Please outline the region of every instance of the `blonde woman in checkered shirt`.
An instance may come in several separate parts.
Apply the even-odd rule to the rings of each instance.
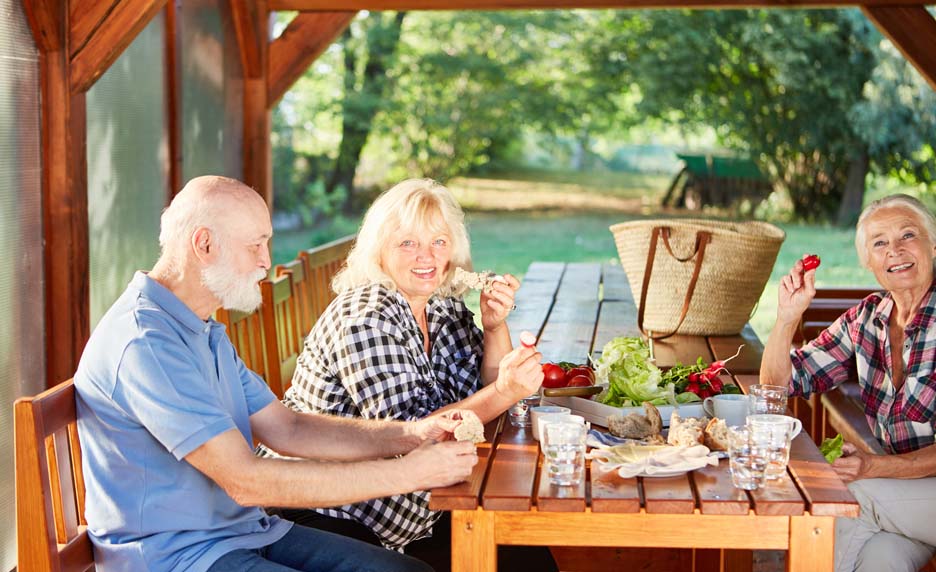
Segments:
[[[789,385],[791,394],[802,395],[829,390],[848,378],[850,366],[857,369],[867,420],[886,455],[867,454],[846,442],[843,456],[832,465],[861,504],[861,516],[856,519],[837,518],[835,557],[837,571],[918,571],[936,552],[936,528],[931,523],[936,511],[936,371],[936,285],[934,281],[934,258],[936,254],[936,219],[922,203],[906,195],[892,195],[868,205],[858,221],[855,243],[861,263],[873,272],[884,292],[870,295],[806,345],[790,352],[794,330],[815,294],[815,270],[805,271],[800,260],[780,284],[777,322],[768,339],[761,368],[762,382]]]
[[[541,355],[531,348],[512,349],[506,320],[512,308],[519,281],[509,274],[481,294],[481,330],[451,281],[456,267],[471,269],[469,242],[463,212],[447,188],[429,179],[412,179],[401,182],[380,196],[369,208],[345,267],[332,281],[337,297],[320,317],[307,339],[284,403],[297,411],[380,419],[418,419],[453,408],[472,409],[484,423],[495,418],[520,399],[537,391],[542,381]],[[301,523],[401,549],[443,569],[449,564],[449,534],[444,530],[431,531],[441,514],[428,509],[429,493],[424,491],[309,512],[283,511],[284,516]],[[547,549],[528,549],[521,559],[538,570],[555,569]]]

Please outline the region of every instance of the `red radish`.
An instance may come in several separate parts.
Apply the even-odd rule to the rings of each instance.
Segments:
[[[737,357],[744,346],[742,343],[734,355],[726,359],[713,362],[707,368],[704,373],[706,377],[713,377],[724,371],[727,371],[725,367],[727,363]],[[691,381],[691,374],[690,379]]]
[[[523,347],[532,348],[536,345],[536,336],[532,333],[527,331],[523,331],[520,335],[520,342]]]
[[[803,259],[803,267],[804,271],[809,271],[814,270],[819,267],[821,261],[819,256],[815,254],[808,254]]]

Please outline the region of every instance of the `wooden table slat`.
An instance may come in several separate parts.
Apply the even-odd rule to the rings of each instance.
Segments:
[[[634,303],[634,297],[625,273],[622,267],[618,264],[612,264],[606,263],[602,265],[602,299],[605,301],[621,301]]]
[[[477,445],[478,461],[468,479],[464,482],[447,487],[434,489],[430,497],[429,508],[433,510],[469,510],[476,509],[479,505],[479,500],[484,479],[487,473],[501,428],[501,424],[508,423],[505,415],[485,424],[485,442]]]
[[[644,506],[647,513],[688,514],[692,513],[695,508],[696,502],[690,483],[688,473],[669,477],[640,477],[644,495]]]
[[[503,429],[497,442],[497,449],[489,469],[486,485],[481,496],[481,504],[485,510],[511,510],[528,511],[532,505],[532,497],[537,469],[538,447],[532,436],[529,428],[516,427],[505,421]]]
[[[590,263],[570,263],[566,266],[557,295],[557,302],[566,299],[585,299],[598,301],[601,278],[601,265]]]
[[[692,477],[699,502],[699,506],[701,514],[745,515],[751,510],[751,501],[746,492],[733,486],[730,474],[726,467],[729,461],[725,459],[720,461],[719,466],[707,466],[693,472]]]
[[[540,454],[540,467],[537,487],[536,504],[538,510],[546,512],[584,512],[586,507],[586,487],[587,479],[583,478],[582,482],[578,485],[572,486],[559,486],[551,484],[546,473],[543,456]]]
[[[756,490],[750,492],[754,505],[754,513],[760,515],[784,515],[789,516],[803,514],[805,509],[804,499],[788,473],[777,480],[768,481]]]
[[[592,355],[595,359],[599,358],[605,345],[614,338],[623,336],[632,337],[641,336],[636,324],[637,309],[632,301],[620,300],[609,301],[605,300],[601,303],[592,349]]]
[[[590,474],[591,494],[591,507],[593,512],[636,513],[641,509],[641,499],[639,487],[639,482],[637,478],[622,478],[614,471],[603,472],[593,469]]]
[[[814,516],[838,516],[857,517],[860,510],[857,501],[819,451],[804,431],[792,441],[790,468],[795,480],[806,498],[808,511]]]
[[[556,300],[537,347],[547,361],[568,361],[576,363],[586,363],[590,353],[599,306],[597,299],[564,299],[560,297]]]

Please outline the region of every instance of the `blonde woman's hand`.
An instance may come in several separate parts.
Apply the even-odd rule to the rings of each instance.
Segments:
[[[509,274],[504,274],[503,281],[495,279],[491,292],[482,291],[480,298],[482,325],[485,331],[495,331],[504,325],[509,314],[514,308],[515,294],[520,286],[519,280]]]

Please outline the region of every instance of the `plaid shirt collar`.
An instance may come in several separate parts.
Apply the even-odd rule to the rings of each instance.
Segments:
[[[932,326],[936,318],[936,279],[935,277],[915,316],[905,329],[905,333],[910,336],[921,330],[925,331]],[[888,326],[891,314],[895,307],[895,303],[891,292],[886,292],[881,299],[873,313],[873,322],[882,333]]]

